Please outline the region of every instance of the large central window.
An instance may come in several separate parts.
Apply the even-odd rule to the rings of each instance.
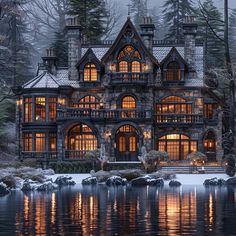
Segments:
[[[141,72],[141,58],[140,54],[133,46],[129,45],[128,45],[120,52],[117,59],[118,61],[118,72],[124,72],[122,73],[129,72],[137,73]]]
[[[188,136],[180,134],[170,134],[160,137],[157,143],[157,149],[160,151],[166,151],[168,154],[169,161],[170,160],[176,161],[181,160],[186,160],[187,156],[189,153],[197,151],[197,141],[193,140],[191,140]]]
[[[136,107],[136,101],[134,97],[130,96],[125,96],[124,98],[123,96],[122,103],[122,108],[125,109],[135,109]]]

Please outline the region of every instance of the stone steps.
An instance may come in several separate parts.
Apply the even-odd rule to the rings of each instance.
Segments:
[[[165,166],[161,168],[161,171],[166,172],[181,173],[183,174],[192,173],[197,170],[200,172],[202,171],[202,167],[198,166],[199,167],[187,166]],[[204,166],[204,173],[209,174],[217,173],[224,174],[225,172],[224,168],[220,166]]]

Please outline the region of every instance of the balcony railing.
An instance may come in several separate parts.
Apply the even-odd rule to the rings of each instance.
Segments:
[[[202,115],[192,114],[157,114],[156,116],[156,120],[157,124],[192,124],[203,124],[203,117]]]
[[[83,108],[85,109],[79,108],[63,108],[58,110],[57,115],[58,120],[63,119],[68,119],[79,118],[95,120],[104,119],[110,120],[127,119],[151,119],[152,117],[152,111],[150,110],[130,110],[118,109],[114,110],[98,109],[89,109]]]
[[[86,161],[86,160],[90,161],[92,160],[96,160],[96,158],[87,156],[86,154],[92,151],[80,150],[65,150],[65,153],[64,160],[82,160]]]
[[[133,73],[129,72],[125,73],[117,72],[115,72],[110,74],[110,83],[113,84],[139,84],[144,85],[148,83],[148,79],[150,74],[148,73]]]

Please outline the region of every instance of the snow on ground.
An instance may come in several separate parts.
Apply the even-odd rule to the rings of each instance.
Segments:
[[[229,177],[225,174],[177,174],[175,179],[182,183],[182,185],[203,185],[204,181],[207,179],[213,178],[216,177],[219,179],[220,178],[227,180]],[[63,176],[72,177],[72,178],[76,183],[77,184],[81,184],[82,180],[86,178],[91,176],[88,172],[88,174],[58,174],[46,176],[50,179],[51,178],[54,182],[58,176]],[[165,182],[168,183],[169,181]]]
[[[230,177],[225,174],[177,174],[175,179],[182,183],[182,185],[203,185],[203,184],[206,179],[210,179],[216,177],[219,179],[220,178],[226,180]]]
[[[52,179],[52,181],[55,181],[57,177],[62,176],[72,177],[72,180],[75,181],[76,184],[81,184],[82,180],[86,178],[92,176],[89,173],[87,174],[62,174],[48,175],[47,177],[50,179]]]

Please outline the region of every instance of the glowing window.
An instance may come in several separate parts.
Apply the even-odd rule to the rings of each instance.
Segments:
[[[193,140],[191,140],[188,136],[180,134],[170,134],[160,137],[157,144],[159,152],[160,151],[166,151],[168,154],[169,159],[175,161],[181,160],[185,160],[187,157],[187,156],[189,153],[197,151],[197,141]]]
[[[166,80],[171,81],[176,81],[181,80],[181,72],[179,64],[177,62],[173,61],[174,62],[170,62],[167,67]]]
[[[91,63],[89,63],[85,65],[84,70],[84,81],[97,81],[98,79],[97,70],[95,65]]]
[[[35,120],[38,121],[45,121],[46,119],[46,98],[44,97],[36,97],[35,100]]]
[[[129,151],[136,151],[137,147],[135,146],[137,145],[136,138],[135,136],[131,136],[130,138],[129,136]]]
[[[94,96],[86,96],[82,98],[79,101],[79,103],[73,103],[73,106],[79,108],[84,108],[99,109],[99,100]]]
[[[208,103],[210,104],[204,104],[204,117],[209,120],[215,119],[214,118],[215,112],[217,108],[217,104],[213,103]]]
[[[23,138],[24,136],[23,143],[24,141],[23,147],[24,145],[24,151],[32,151],[32,133],[24,133],[24,134]]]
[[[68,149],[71,150],[88,151],[92,151],[97,149],[97,139],[95,135],[94,135],[92,131],[87,125],[83,124],[79,124],[72,128],[68,133]]]
[[[57,102],[57,98],[55,97],[49,97],[49,101],[48,99],[49,105],[49,121],[55,121],[56,119]]]
[[[49,151],[54,152],[57,150],[57,137],[56,133],[49,133]]]
[[[132,64],[132,72],[137,72],[138,74],[141,70],[141,66],[140,62],[136,61],[133,61]]]
[[[32,122],[32,98],[30,97],[26,98],[24,98],[24,122]]]
[[[128,62],[124,61],[120,61],[122,62],[119,62],[119,72],[128,72]]]
[[[35,136],[35,151],[38,152],[42,152],[46,151],[45,148],[45,144],[46,138],[45,133],[36,133]]]
[[[125,96],[124,98],[123,96],[122,103],[122,108],[125,109],[135,109],[136,107],[136,101],[134,97],[130,96]]]

